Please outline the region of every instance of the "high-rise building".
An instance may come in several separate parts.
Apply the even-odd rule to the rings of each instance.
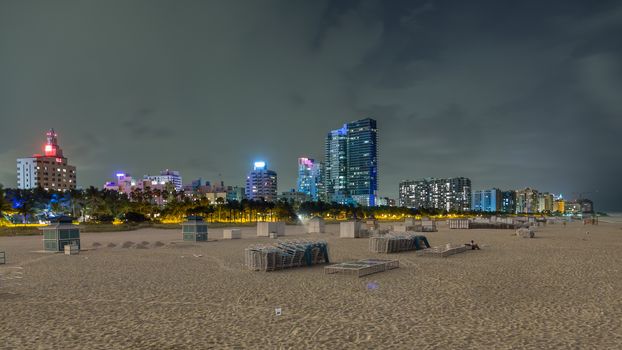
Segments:
[[[471,189],[471,183],[470,179],[462,177],[444,179],[430,178],[414,181],[404,181],[400,183],[399,194],[399,200],[400,206],[422,209],[435,209],[459,212],[468,211],[471,209],[471,202],[472,198]]]
[[[326,160],[324,180],[328,199],[340,203],[356,203],[366,206],[375,206],[378,192],[378,151],[377,124],[376,120],[369,118],[363,119],[344,124],[342,128],[329,132],[326,139],[326,150],[325,154]]]
[[[486,190],[478,191],[473,192],[472,209],[473,211],[490,212],[497,212],[501,211],[502,201],[502,192],[496,188]]]
[[[344,124],[343,128],[331,131],[327,136],[325,146],[325,164],[324,177],[326,196],[327,200],[339,203],[343,203],[347,202],[347,150],[347,128]]]
[[[515,213],[516,211],[516,191],[512,190],[508,190],[510,191],[503,191],[501,194],[501,211],[505,213]]]
[[[528,188],[524,188],[526,189],[516,190],[516,213],[536,213],[538,210],[538,191],[534,189]]]
[[[258,200],[262,199],[269,202],[273,202],[277,200],[277,173],[268,169],[266,163],[262,161],[258,161],[254,163],[254,167],[247,177],[246,182],[246,195],[249,200]]]
[[[144,178],[151,181],[155,184],[165,184],[169,183],[172,184],[175,190],[179,191],[183,190],[182,178],[179,171],[174,171],[167,169],[160,172],[160,175],[145,175]]]
[[[563,198],[559,198],[555,200],[553,204],[553,212],[558,213],[564,214],[565,212],[565,201]]]
[[[17,180],[19,189],[30,189],[38,187],[48,190],[57,190],[64,191],[76,188],[76,167],[68,164],[68,159],[64,157],[63,152],[58,143],[58,134],[52,129],[46,133],[46,142],[43,148],[43,155],[37,153],[31,157],[21,158],[17,158]]]
[[[553,210],[554,198],[552,194],[547,192],[543,192],[545,193],[538,193],[538,212],[542,213],[547,212],[553,212]]]
[[[315,201],[319,200],[320,194],[322,190],[322,163],[316,162],[312,159],[306,158],[298,158],[298,168],[297,191],[298,192],[306,194],[311,200]]]

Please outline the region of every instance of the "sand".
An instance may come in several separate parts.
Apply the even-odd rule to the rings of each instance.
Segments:
[[[339,275],[324,275],[322,266],[264,273],[248,271],[243,266],[243,251],[249,244],[274,241],[269,238],[256,238],[252,228],[242,228],[243,238],[239,240],[222,240],[222,229],[210,229],[208,243],[182,243],[180,230],[149,229],[127,232],[82,234],[83,252],[73,256],[37,253],[42,247],[41,236],[0,238],[0,249],[7,252],[8,264],[0,267],[0,348],[15,349],[230,349],[234,348],[281,349],[361,349],[394,348],[465,349],[622,348],[622,224],[603,224],[589,227],[576,222],[567,226],[555,225],[539,228],[534,239],[524,239],[509,235],[513,230],[449,230],[445,224],[439,224],[439,232],[425,234],[433,245],[466,242],[473,239],[483,248],[442,259],[417,256],[415,252],[383,255],[368,253],[368,239],[338,239],[338,225],[327,225],[328,234],[303,234],[303,226],[287,226],[285,239],[307,237],[328,240],[331,260],[335,262],[370,257],[399,258],[401,268],[361,278]],[[275,308],[282,308],[282,316],[275,316]],[[140,242],[126,248],[124,242]],[[371,281],[376,288],[366,288]]]

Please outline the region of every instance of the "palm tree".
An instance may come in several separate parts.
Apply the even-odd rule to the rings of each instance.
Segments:
[[[11,203],[7,200],[5,196],[5,192],[3,187],[1,183],[0,186],[0,220],[1,222],[4,218],[5,213],[9,212],[12,208]]]
[[[221,219],[221,208],[225,201],[223,197],[219,197],[216,199],[216,203],[218,208],[218,220],[220,223]]]

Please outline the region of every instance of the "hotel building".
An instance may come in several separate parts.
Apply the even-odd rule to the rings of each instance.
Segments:
[[[268,169],[266,163],[262,161],[254,162],[254,168],[248,175],[246,181],[246,197],[250,200],[260,200],[262,199],[269,202],[273,202],[277,200],[277,173]]]
[[[160,175],[144,175],[144,179],[151,181],[154,184],[161,184],[163,185],[167,183],[171,183],[174,187],[176,191],[182,191],[183,189],[182,178],[179,171],[174,171],[167,169],[160,172]]]
[[[71,190],[76,188],[76,167],[68,164],[68,159],[64,157],[63,152],[58,143],[58,134],[52,129],[46,133],[46,142],[43,148],[43,155],[37,153],[31,157],[17,158],[17,180],[19,189],[31,189],[39,187],[48,190],[53,190],[64,191]]]

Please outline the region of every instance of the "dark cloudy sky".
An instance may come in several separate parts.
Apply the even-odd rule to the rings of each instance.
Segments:
[[[622,1],[331,1],[309,0],[186,1],[0,0],[0,182],[7,187],[16,187],[15,158],[38,152],[46,128],[56,127],[66,154],[77,167],[79,186],[101,185],[120,169],[140,176],[167,168],[180,170],[186,182],[198,177],[215,181],[220,177],[228,184],[241,184],[254,159],[265,159],[278,174],[280,192],[295,185],[296,157],[323,158],[325,134],[345,122],[369,116],[378,120],[380,136],[380,194],[396,197],[400,179],[459,176],[471,177],[474,189],[531,187],[572,197],[580,191],[595,199],[598,210],[622,210]]]

